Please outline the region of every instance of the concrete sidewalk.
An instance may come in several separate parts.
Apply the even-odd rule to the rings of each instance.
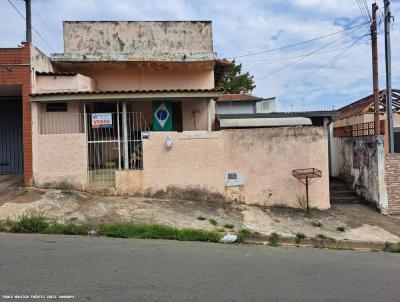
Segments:
[[[15,219],[24,214],[39,213],[47,218],[67,223],[86,223],[94,226],[106,222],[127,221],[163,224],[179,228],[191,228],[209,230],[217,230],[221,232],[236,231],[243,229],[248,229],[261,235],[268,235],[272,232],[276,232],[285,237],[295,237],[297,233],[302,233],[309,237],[314,237],[320,234],[340,240],[383,242],[400,242],[400,219],[381,215],[365,205],[360,204],[342,205],[334,205],[331,209],[324,211],[315,210],[309,215],[298,209],[274,207],[268,208],[238,204],[227,204],[193,201],[178,201],[129,197],[125,198],[121,197],[95,196],[87,193],[56,190],[41,191],[34,189],[26,189],[15,198],[5,203],[0,206],[0,220]],[[338,231],[337,227],[345,227],[345,232]],[[217,225],[210,224],[209,219],[217,221]],[[321,227],[313,226],[317,222],[321,223]],[[233,225],[233,230],[229,228],[226,224]]]

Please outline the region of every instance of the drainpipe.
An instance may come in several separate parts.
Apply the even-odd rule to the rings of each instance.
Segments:
[[[124,156],[124,170],[128,170],[129,169],[128,152],[128,135],[127,130],[128,132],[127,121],[127,110],[126,103],[127,102],[123,101],[122,106],[122,114],[123,132],[123,136]]]

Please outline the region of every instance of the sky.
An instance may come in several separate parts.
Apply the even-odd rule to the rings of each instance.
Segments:
[[[67,20],[212,20],[213,26],[214,50],[220,58],[235,58],[236,62],[242,63],[242,70],[254,76],[256,87],[252,93],[260,97],[277,97],[277,111],[331,110],[336,109],[372,93],[372,79],[370,38],[367,34],[369,29],[362,16],[356,0],[179,0],[32,0],[33,43],[47,54],[63,52],[62,21]],[[0,0],[0,47],[15,47],[25,39],[24,19],[17,13],[7,0]],[[400,88],[400,20],[400,0],[392,0],[391,5],[394,21],[391,27],[393,88]],[[380,89],[385,87],[385,69],[383,23],[380,23],[378,32]],[[271,50],[317,38],[326,35],[330,36],[307,43],[274,51]],[[24,15],[24,0],[10,0]],[[378,0],[378,21],[382,20],[383,8],[383,0]],[[373,0],[365,0],[370,8]]]

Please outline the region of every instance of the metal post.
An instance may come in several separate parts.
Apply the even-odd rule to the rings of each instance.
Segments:
[[[385,32],[385,54],[386,76],[386,107],[388,130],[389,153],[394,153],[394,131],[393,120],[392,101],[392,97],[391,74],[391,54],[390,31],[390,23],[391,19],[390,4],[390,0],[384,0],[384,12],[385,20],[384,24]]]
[[[375,136],[380,136],[380,125],[379,102],[379,93],[378,70],[378,60],[377,37],[377,31],[376,12],[378,8],[377,4],[373,2],[372,7],[372,18],[371,29],[372,51],[372,57],[373,79],[373,84],[374,106],[374,132]]]
[[[117,127],[118,145],[118,169],[121,170],[121,146],[120,133],[120,129],[119,108],[119,101],[117,101]]]
[[[31,17],[31,0],[25,0],[26,12],[26,42],[31,43],[32,41],[32,34]]]
[[[307,176],[306,178],[306,196],[307,210],[307,214],[309,210],[309,180]]]
[[[122,111],[123,117],[122,115],[123,129],[123,136],[124,156],[124,170],[128,170],[129,169],[128,146],[128,135],[127,116],[127,112],[126,103],[127,102],[123,101],[122,106]]]
[[[211,109],[212,99],[208,99],[207,104],[207,131],[210,132],[211,132],[212,128],[212,124]]]

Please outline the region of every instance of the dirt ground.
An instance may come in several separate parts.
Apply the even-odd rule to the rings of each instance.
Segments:
[[[42,190],[21,188],[8,195],[9,201],[0,203],[0,220],[15,219],[24,214],[38,213],[50,219],[68,223],[86,223],[92,225],[113,221],[126,221],[156,223],[164,224],[180,228],[191,228],[211,230],[224,228],[227,233],[232,230],[223,226],[232,223],[234,232],[244,228],[265,235],[276,232],[284,236],[294,237],[298,233],[302,233],[309,237],[321,234],[340,240],[351,240],[383,242],[400,242],[400,219],[381,215],[367,205],[359,204],[346,204],[334,205],[331,209],[324,211],[314,210],[308,215],[299,209],[275,207],[262,207],[237,204],[225,204],[208,202],[164,200],[132,197],[117,197],[95,196],[88,193],[56,190]],[[339,225],[345,227],[345,232],[341,232],[336,229]],[[312,222],[321,222],[321,227],[312,226]],[[214,219],[217,223],[216,227],[210,223],[208,219]]]

